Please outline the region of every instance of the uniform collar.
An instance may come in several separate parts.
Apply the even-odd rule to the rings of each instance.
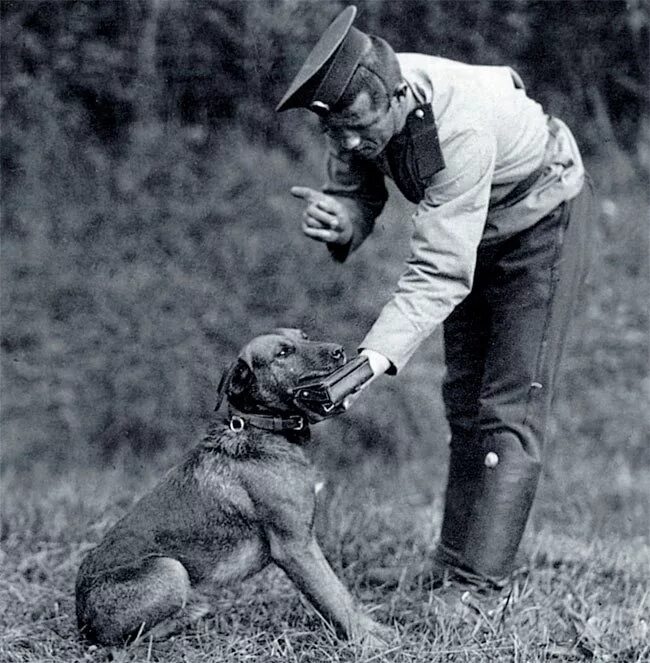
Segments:
[[[407,90],[404,104],[400,108],[396,123],[396,129],[394,137],[399,136],[405,129],[409,116],[419,106],[412,89],[407,80]]]

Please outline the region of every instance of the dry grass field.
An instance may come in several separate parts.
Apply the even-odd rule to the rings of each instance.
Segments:
[[[650,552],[646,530],[647,492],[634,481],[649,483],[649,473],[611,463],[606,481],[594,480],[595,467],[572,472],[571,480],[547,475],[522,552],[530,574],[517,583],[506,604],[492,602],[477,609],[453,603],[426,588],[401,586],[390,591],[364,586],[363,577],[368,566],[422,561],[431,551],[440,518],[442,463],[432,457],[391,469],[368,462],[330,481],[330,498],[319,522],[326,553],[339,574],[380,620],[394,626],[395,640],[388,652],[366,656],[352,645],[337,640],[279,570],[271,568],[241,585],[214,595],[215,616],[165,642],[151,642],[145,638],[127,648],[97,648],[82,641],[75,629],[73,590],[76,569],[82,556],[143,488],[155,480],[157,468],[125,466],[109,471],[80,472],[53,481],[46,475],[34,475],[30,486],[19,476],[4,477],[2,578],[0,582],[0,660],[10,663],[93,661],[230,662],[269,661],[581,661],[646,661],[650,655],[648,567]],[[554,464],[553,473],[563,473],[563,468]]]

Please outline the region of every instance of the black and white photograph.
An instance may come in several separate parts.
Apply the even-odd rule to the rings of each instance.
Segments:
[[[650,0],[0,0],[0,661],[4,663],[533,663],[650,661]]]

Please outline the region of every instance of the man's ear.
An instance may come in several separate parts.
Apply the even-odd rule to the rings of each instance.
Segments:
[[[408,88],[406,81],[402,80],[395,88],[393,92],[393,96],[398,100],[399,100],[405,97],[407,92]]]
[[[217,402],[215,407],[215,411],[219,410],[225,396],[241,396],[254,383],[255,377],[253,371],[245,360],[240,357],[230,367],[223,375],[217,389]]]

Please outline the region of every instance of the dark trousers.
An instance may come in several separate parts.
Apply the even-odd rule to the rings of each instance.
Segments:
[[[525,526],[537,482],[557,373],[574,309],[587,272],[594,219],[592,182],[588,178],[579,196],[564,203],[532,227],[508,239],[479,248],[473,290],[444,323],[444,342],[447,373],[443,388],[443,397],[452,434],[450,470],[441,545],[459,563],[481,573],[496,575],[507,573]],[[494,527],[508,529],[512,541],[494,540],[493,560],[474,559],[473,547],[489,549],[490,544],[483,541]],[[498,466],[489,478],[485,469],[496,461]],[[501,510],[505,523],[492,522]]]

